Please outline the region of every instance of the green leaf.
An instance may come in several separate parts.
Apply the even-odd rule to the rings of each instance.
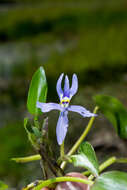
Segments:
[[[42,136],[42,135],[38,128],[36,127],[32,127],[32,128],[34,134],[37,138],[41,138]]]
[[[26,118],[28,117],[24,118],[24,127],[27,133],[33,133],[32,126],[31,128],[31,123],[30,123],[28,118]]]
[[[121,138],[127,138],[127,112],[126,110],[120,101],[115,98],[111,96],[103,95],[96,95],[98,96],[94,96],[94,99],[96,103],[99,107],[101,111],[109,120],[113,125],[115,128],[118,134]]]
[[[0,182],[0,190],[6,190],[8,187],[8,185],[7,185],[1,181]]]
[[[118,171],[111,171],[113,172],[108,172],[104,173],[97,178],[94,185],[92,186],[91,190],[127,190],[127,173]]]
[[[38,149],[37,137],[36,136],[34,130],[33,132],[33,128],[30,123],[28,119],[29,118],[24,118],[24,127],[27,133],[29,141],[31,142],[32,146],[36,149]]]
[[[36,107],[36,105],[37,101],[44,102],[46,102],[47,92],[47,83],[44,69],[42,68],[44,67],[40,67],[34,74],[31,81],[29,90],[28,94],[27,105],[28,111],[32,114],[36,116],[40,114],[42,114],[41,110]]]
[[[72,155],[71,158],[74,165],[77,166],[87,168],[93,175],[98,176],[99,170],[99,166],[96,156],[95,152],[91,144],[87,142],[85,142],[80,145],[78,153],[80,153],[76,155]]]

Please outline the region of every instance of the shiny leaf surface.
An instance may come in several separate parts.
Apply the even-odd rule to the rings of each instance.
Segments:
[[[71,156],[72,161],[75,166],[83,167],[88,169],[93,175],[98,176],[99,169],[99,165],[97,160],[95,152],[91,144],[87,142],[85,142],[81,144],[79,148],[78,154],[76,155]]]
[[[97,178],[94,185],[92,186],[91,190],[127,190],[127,173],[118,171],[111,171],[113,172],[108,172],[104,173]]]
[[[36,116],[40,114],[42,114],[41,110],[36,107],[36,105],[37,101],[44,102],[46,102],[47,90],[47,83],[44,69],[42,68],[44,67],[40,67],[34,74],[31,81],[29,90],[28,94],[27,105],[28,111],[32,114]]]

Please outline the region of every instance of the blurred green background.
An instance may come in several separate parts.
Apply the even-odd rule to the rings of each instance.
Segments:
[[[31,77],[38,67],[42,65],[45,69],[48,82],[48,101],[58,101],[56,90],[56,82],[59,75],[63,72],[69,75],[70,80],[73,73],[77,73],[79,81],[79,90],[77,95],[72,100],[72,104],[80,104],[86,106],[91,112],[95,105],[91,97],[99,93],[112,95],[118,98],[127,106],[127,14],[127,0],[109,0],[105,1],[99,0],[82,0],[78,1],[74,0],[35,0],[0,0],[0,106],[0,179],[4,181],[12,187],[19,189],[33,180],[40,179],[42,174],[40,169],[39,162],[21,165],[10,161],[10,158],[28,155],[35,153],[27,139],[25,131],[23,127],[23,118],[27,116],[32,117],[28,114],[26,106],[27,94]],[[105,159],[109,155],[127,156],[126,149],[126,142],[119,139],[115,133],[113,128],[109,122],[101,115],[99,115],[91,132],[87,138],[94,146],[100,161]],[[85,120],[76,114],[71,113],[70,116],[70,125],[66,141],[66,151],[72,145],[81,133],[88,121],[88,119]],[[49,127],[52,132],[50,136],[58,156],[58,147],[56,141],[55,129],[58,116],[58,112],[48,113],[49,119]],[[124,165],[123,169],[127,171]],[[120,165],[118,168],[122,169]]]

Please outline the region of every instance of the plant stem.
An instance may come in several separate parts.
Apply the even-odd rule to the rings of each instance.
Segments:
[[[27,186],[22,189],[23,190],[29,190],[40,184],[40,183],[44,181],[41,180],[36,180],[36,181],[29,184]]]
[[[99,166],[99,174],[101,172],[108,167],[114,163],[118,161],[116,160],[120,160],[118,159],[117,158],[113,156],[113,157],[110,158],[104,162]],[[86,171],[82,173],[84,174],[83,175],[87,176],[92,173],[88,171]],[[92,176],[91,174],[88,179],[91,180],[94,178],[93,174]]]
[[[54,178],[44,181],[32,190],[39,190],[43,188],[43,187],[47,187],[51,184],[53,183],[62,182],[69,181],[82,183],[90,185],[93,185],[94,182],[93,181],[80,178],[75,177],[71,177],[67,176],[69,177],[60,177]]]
[[[43,179],[46,180],[48,179],[47,171],[45,167],[45,163],[41,158],[40,162],[41,170],[42,168]]]
[[[114,163],[127,163],[127,158],[117,158],[113,156],[113,157],[110,158],[104,162],[99,166],[99,174],[101,172],[108,167]],[[91,174],[92,173],[88,171],[84,171],[86,172],[83,172],[83,175],[87,176]],[[91,180],[91,177],[90,178]]]
[[[64,157],[64,140],[60,147],[60,156],[61,158]]]
[[[101,172],[108,167],[117,161],[116,157],[112,157],[110,158],[104,162],[99,166],[99,172]]]
[[[59,177],[64,175],[64,173],[62,169],[58,166],[57,167],[57,163],[53,163],[55,162],[50,158],[46,149],[44,145],[42,144],[40,144],[40,148],[38,152],[39,152],[40,155],[42,160],[47,163],[48,166],[52,173],[57,177],[59,176]]]
[[[99,173],[103,171],[105,169],[111,165],[116,162],[117,158],[116,160],[116,157],[112,157],[110,158],[103,163],[99,166]],[[91,180],[95,177],[91,174],[88,179]]]
[[[118,163],[127,163],[127,158],[119,158],[115,161]]]
[[[25,163],[39,160],[41,159],[41,157],[38,153],[37,155],[34,155],[26,157],[14,158],[10,159],[17,162],[18,163]]]
[[[71,156],[77,149],[87,135],[90,130],[95,119],[95,117],[92,117],[89,122],[87,126],[84,131],[80,137],[76,142],[69,152],[68,152],[67,156]],[[65,160],[63,163],[62,161],[61,168],[64,169],[67,163]],[[98,106],[96,106],[93,112],[95,115],[98,109]]]

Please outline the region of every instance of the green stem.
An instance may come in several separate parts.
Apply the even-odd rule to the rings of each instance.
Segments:
[[[103,171],[105,169],[114,163],[127,163],[127,158],[117,158],[113,156],[113,157],[110,158],[104,162],[99,166],[99,173]],[[83,175],[87,176],[91,174],[92,173],[88,171],[84,171],[86,172],[83,172]],[[91,179],[91,178],[92,177],[88,178]]]
[[[112,157],[110,158],[104,162],[99,166],[99,174],[101,172],[108,167],[114,163],[117,162],[117,158],[116,157]],[[90,175],[91,173],[92,172],[87,171],[83,172],[83,175],[88,176],[89,174],[90,176],[89,175],[89,180],[91,180],[95,177],[92,175]]]
[[[64,157],[64,140],[60,147],[60,156],[61,158]]]
[[[99,174],[101,172],[108,167],[114,163],[115,163],[117,159],[115,158],[117,157],[112,157],[110,158],[103,163],[99,166]],[[93,174],[92,176],[91,174],[88,179],[91,180],[94,178]]]
[[[77,182],[90,185],[93,185],[94,182],[93,181],[80,178],[75,177],[71,177],[67,176],[69,177],[60,177],[54,178],[44,181],[32,190],[39,190],[43,188],[43,187],[47,187],[53,183],[62,182],[69,181],[73,182]]]
[[[119,158],[115,161],[118,163],[127,163],[127,158]]]
[[[13,158],[10,160],[16,161],[18,163],[25,163],[39,160],[41,159],[41,157],[38,153],[37,155],[34,155],[26,157],[17,158]]]
[[[45,165],[46,165],[46,161],[45,163],[41,158],[40,163],[40,165],[42,170],[43,178],[43,180],[47,180],[48,178],[48,176],[47,171]]]
[[[110,158],[104,162],[99,166],[99,172],[101,172],[108,167],[117,161],[116,157],[112,157]]]
[[[44,181],[41,180],[36,180],[36,181],[29,184],[25,187],[24,186],[23,190],[29,190],[33,188],[37,185],[38,185],[42,182]]]
[[[76,142],[69,152],[68,152],[67,156],[71,156],[77,149],[87,135],[90,130],[95,119],[95,117],[92,117],[89,122],[87,126],[84,131],[80,137]],[[67,163],[65,160],[63,163],[62,161],[61,168],[64,169]],[[98,109],[98,107],[96,106],[93,112],[95,115]]]
[[[87,176],[91,174],[91,172],[90,171],[86,171],[82,173],[84,176]]]

